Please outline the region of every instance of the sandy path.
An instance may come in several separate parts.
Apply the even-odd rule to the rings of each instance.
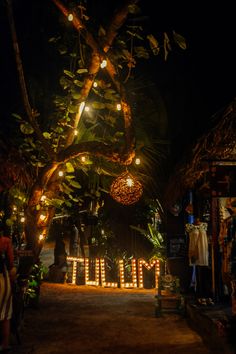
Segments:
[[[39,309],[26,309],[25,315],[24,326],[21,332],[22,344],[14,347],[14,353],[29,354],[57,354],[66,353],[75,354],[79,353],[102,354],[108,353],[115,354],[158,353],[185,354],[205,354],[209,353],[198,334],[191,330],[188,326],[185,319],[176,314],[166,314],[161,318],[154,318],[154,297],[155,293],[153,289],[125,289],[115,289],[98,287],[78,286],[66,284],[53,284],[45,282],[42,286]]]

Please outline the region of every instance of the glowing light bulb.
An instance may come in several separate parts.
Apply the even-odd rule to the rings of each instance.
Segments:
[[[40,199],[43,203],[46,199],[46,196],[44,195],[42,195]]]
[[[67,18],[69,22],[70,20],[70,22],[73,21],[73,14],[70,13]]]
[[[84,101],[80,103],[79,108],[79,115],[81,115],[85,106],[85,102]]]
[[[98,85],[96,81],[93,83],[93,87],[97,87]]]
[[[81,159],[82,162],[85,162],[86,161],[86,157],[84,156],[82,156]]]
[[[78,134],[78,130],[75,129],[74,131],[74,135],[77,136]]]
[[[89,106],[85,106],[85,110],[87,113],[90,109],[90,107]]]
[[[141,161],[140,158],[136,158],[135,160],[135,164],[138,165],[142,162]]]
[[[116,106],[117,110],[120,111],[121,109],[121,104],[119,102]]]
[[[25,221],[25,217],[21,217],[20,220],[21,223],[24,223]]]
[[[44,235],[42,234],[39,235],[39,239],[41,242],[44,238]]]
[[[58,174],[61,178],[64,174],[64,172],[63,171],[59,171]]]
[[[128,177],[126,180],[126,182],[127,186],[132,187],[134,184],[133,180],[131,179],[133,178]]]
[[[107,65],[107,61],[105,59],[101,62],[100,66],[102,69],[106,67]]]
[[[45,220],[46,218],[47,217],[43,214],[42,213],[39,217],[41,221]]]

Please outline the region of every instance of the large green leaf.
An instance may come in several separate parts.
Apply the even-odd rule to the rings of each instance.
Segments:
[[[64,73],[71,78],[74,78],[75,75],[70,71],[66,70],[64,70]]]
[[[61,185],[63,192],[69,195],[69,194],[73,192],[73,189],[69,187],[66,183],[63,182]]]
[[[88,72],[88,69],[84,68],[81,68],[76,71],[78,74],[83,74]]]
[[[148,52],[144,47],[140,46],[136,47],[138,46],[134,47],[134,51],[136,56],[139,58],[149,59],[150,56]]]
[[[147,39],[149,40],[149,44],[154,55],[158,55],[160,51],[160,48],[159,43],[155,37],[151,34],[149,35],[147,35]]]
[[[106,107],[105,103],[96,101],[95,100],[92,104],[92,107],[95,109],[104,109]]]
[[[178,33],[174,31],[173,30],[173,35],[174,41],[178,44],[181,49],[186,50],[187,46],[186,40],[183,36]]]
[[[33,134],[34,130],[32,126],[28,123],[27,122],[25,123],[20,124],[20,129],[23,134],[28,135]]]
[[[43,132],[43,137],[44,135],[45,139],[50,139],[51,137],[51,133],[47,132]]]
[[[23,120],[21,116],[19,114],[13,113],[12,112],[12,116],[16,118],[18,121],[22,121]]]
[[[57,208],[61,208],[62,204],[65,202],[64,199],[54,198],[55,199],[51,199],[48,203],[53,206]]]
[[[69,173],[73,173],[74,172],[74,168],[71,162],[67,162],[66,165],[66,171]]]
[[[72,180],[69,181],[69,182],[71,186],[76,187],[74,188],[81,189],[82,188],[80,184],[76,181]]]

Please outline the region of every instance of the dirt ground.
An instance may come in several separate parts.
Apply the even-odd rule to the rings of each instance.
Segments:
[[[41,295],[38,309],[26,308],[21,335],[22,342],[19,346],[12,337],[13,353],[26,354],[60,354],[65,353],[78,354],[103,354],[107,353],[116,354],[156,353],[187,354],[205,354],[210,353],[198,335],[188,327],[185,319],[177,314],[165,314],[160,318],[156,318],[154,314],[154,289],[116,289],[97,287],[80,286],[68,284],[59,284],[44,282],[41,288]]]

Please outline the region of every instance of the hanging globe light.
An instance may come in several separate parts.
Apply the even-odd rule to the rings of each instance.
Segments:
[[[111,195],[113,199],[122,204],[127,205],[133,204],[137,202],[140,198],[142,196],[143,190],[141,183],[129,172],[125,171],[112,182],[110,189],[110,195]]]

